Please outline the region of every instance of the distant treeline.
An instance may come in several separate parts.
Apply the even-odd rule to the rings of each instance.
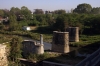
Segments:
[[[22,6],[21,9],[16,7],[13,7],[9,10],[5,9],[1,9],[0,12],[0,29],[3,30],[8,30],[13,31],[18,30],[22,30],[22,27],[25,26],[47,26],[51,27],[46,31],[60,30],[58,31],[66,31],[66,28],[69,27],[79,27],[80,29],[80,34],[98,34],[100,33],[99,28],[100,30],[100,7],[91,8],[93,7],[89,4],[84,3],[82,4],[77,5],[77,7],[76,8],[71,10],[70,13],[66,13],[66,11],[64,10],[47,11],[46,10],[44,14],[44,11],[41,9],[35,9],[34,13],[33,11],[32,13],[26,6]],[[2,19],[4,19],[9,19],[6,21]]]

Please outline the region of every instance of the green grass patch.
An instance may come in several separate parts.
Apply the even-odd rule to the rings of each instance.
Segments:
[[[95,43],[96,42],[100,41],[100,35],[81,35],[80,37],[80,41],[78,42],[70,42],[71,46],[81,47],[84,46]]]

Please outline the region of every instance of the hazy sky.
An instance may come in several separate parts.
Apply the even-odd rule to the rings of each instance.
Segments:
[[[0,3],[0,9],[10,9],[12,7],[17,7],[21,8],[22,6],[26,6],[27,7],[31,10],[36,9],[51,10],[63,9],[67,10],[71,10],[73,7],[73,9],[77,7],[78,4],[86,3],[91,4],[92,7],[100,7],[100,0],[1,0]]]

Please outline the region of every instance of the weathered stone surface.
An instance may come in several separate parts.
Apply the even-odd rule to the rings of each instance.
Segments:
[[[44,52],[44,45],[42,44],[34,42],[36,41],[28,40],[24,40],[22,44],[23,44],[23,53],[25,54],[30,53],[43,54]]]
[[[6,45],[0,44],[0,66],[8,66],[7,54],[6,49]]]
[[[69,27],[65,30],[68,32],[69,32],[69,41],[72,42],[79,42],[79,27]]]
[[[52,51],[54,51],[64,53],[68,53],[69,51],[69,33],[67,32],[60,32],[54,31],[53,34],[52,49]]]
[[[36,48],[35,50],[36,54],[43,54],[44,52],[44,45],[42,44],[38,44],[35,46]]]
[[[35,44],[37,44],[33,41],[29,40],[25,40],[22,42],[23,46],[22,44],[23,48],[22,51],[23,49],[23,53],[27,54],[28,53],[35,53]]]
[[[43,54],[44,52],[44,48],[43,39],[43,35],[41,33],[40,38],[40,43],[36,43],[36,41],[28,40],[24,40],[22,44],[23,44],[23,53],[25,54],[30,53]]]

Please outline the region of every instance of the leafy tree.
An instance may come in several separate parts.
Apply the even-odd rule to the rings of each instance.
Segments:
[[[1,22],[0,26],[0,30],[3,30],[4,28],[4,26]]]
[[[35,9],[34,15],[35,14],[44,14],[44,11],[41,9]]]
[[[100,33],[99,28],[100,30],[100,14],[99,16],[95,16],[93,20],[91,21],[91,25],[93,33],[95,34],[99,34]]]
[[[15,14],[17,16],[21,14],[21,13],[20,9],[16,7],[17,8],[13,7],[10,9],[10,13]]]
[[[45,14],[50,14],[51,12],[52,11],[47,11],[46,9]]]
[[[67,17],[63,15],[59,15],[56,20],[56,23],[54,25],[55,29],[58,30],[62,31],[66,31],[66,29],[68,26],[68,18]]]
[[[92,8],[91,13],[94,14],[100,14],[100,7],[95,7],[97,8]]]
[[[46,14],[46,20],[48,24],[49,25],[53,25],[55,21],[54,17],[50,14]]]
[[[18,29],[18,22],[16,20],[16,16],[15,15],[11,15],[9,19],[10,23],[9,24],[9,28],[12,32],[13,31]]]
[[[55,10],[54,13],[57,14],[65,14],[67,12],[64,10]]]
[[[10,11],[7,9],[3,9],[4,15],[4,17],[8,17],[10,15]]]
[[[10,45],[11,45],[10,53],[9,57],[11,61],[18,62],[18,60],[17,59],[22,57],[21,54],[21,50],[22,46],[21,45],[22,39],[16,36],[17,37],[12,38]]]
[[[47,25],[46,18],[47,17],[43,14],[39,14],[37,15],[36,16],[36,20],[40,22],[40,25]]]
[[[0,16],[4,16],[4,14],[3,10],[0,9]]]
[[[29,19],[27,20],[31,19],[32,15],[31,12],[27,7],[23,6],[21,8],[21,13],[26,20]]]
[[[26,20],[22,20],[24,21],[19,21],[18,25],[22,27],[24,26],[28,26],[28,22],[27,24]]]
[[[100,18],[99,20],[100,16],[100,15],[96,15],[90,14],[92,15],[88,15],[88,17],[84,19],[84,25],[83,23],[84,27],[84,33],[87,34],[99,34],[100,33],[99,28],[100,30],[99,24],[100,26]]]
[[[30,24],[34,26],[39,26],[40,24],[40,22],[36,20],[35,20]]]
[[[78,7],[74,9],[73,12],[76,13],[90,13],[92,9],[92,6],[90,4],[82,3],[84,4],[80,4],[77,6]]]

